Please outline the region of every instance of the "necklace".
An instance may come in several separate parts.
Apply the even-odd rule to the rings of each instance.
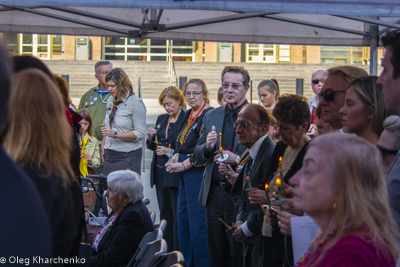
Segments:
[[[317,250],[321,248],[326,241],[330,239],[334,236],[336,232],[336,228],[335,228],[330,232],[324,237],[323,238],[322,234],[315,239],[309,248],[303,255],[301,259],[296,263],[294,267],[298,267],[303,265]]]
[[[193,109],[192,109],[188,120],[188,124],[190,127],[201,113],[205,107],[207,103],[208,102],[205,102],[202,107],[195,116],[194,118],[193,115]]]
[[[168,132],[171,120],[171,117],[169,117],[168,122],[165,133],[165,137],[167,140],[168,136]]]

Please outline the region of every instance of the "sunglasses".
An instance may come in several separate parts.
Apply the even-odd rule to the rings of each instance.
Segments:
[[[319,79],[315,79],[311,81],[312,83],[312,84],[316,85],[320,82],[324,83],[325,81],[326,80]]]
[[[222,83],[221,85],[223,89],[227,89],[231,86],[234,90],[238,90],[240,87],[244,85],[245,84],[238,84],[234,83],[232,84],[226,83]]]
[[[345,93],[347,91],[343,90],[345,91],[341,90],[343,91],[327,91],[320,93],[317,94],[319,99],[321,99],[323,97],[326,102],[329,102],[334,100],[334,95],[339,92],[341,92]]]
[[[396,150],[393,150],[384,148],[378,145],[377,146],[377,147],[380,151],[382,155],[382,157],[385,157],[385,155],[398,155],[396,154],[400,151]]]
[[[236,121],[233,123],[233,127],[236,128],[240,126],[240,127],[244,129],[248,127],[250,125],[263,125],[260,123],[250,123],[243,121]]]

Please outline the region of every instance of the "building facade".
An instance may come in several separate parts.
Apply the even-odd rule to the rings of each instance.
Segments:
[[[369,64],[369,47],[324,46],[282,45],[241,43],[209,42],[173,40],[167,40],[124,38],[98,37],[85,37],[54,35],[26,34],[3,33],[2,36],[9,48],[10,54],[27,55],[32,55],[45,60],[105,60],[166,61],[170,58],[174,61],[205,62],[236,62],[313,64]],[[383,49],[379,48],[378,55],[379,60],[383,57]]]

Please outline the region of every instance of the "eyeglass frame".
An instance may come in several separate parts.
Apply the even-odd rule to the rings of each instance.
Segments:
[[[227,88],[232,87],[232,89],[237,90],[242,86],[244,86],[243,82],[242,84],[238,84],[234,83],[233,84],[225,83],[221,83],[221,87],[224,89],[229,89]]]
[[[319,84],[319,82],[320,82],[324,83],[325,81],[326,80],[318,79],[314,79],[310,81],[312,82],[311,83],[315,85]],[[317,81],[316,83],[314,82]]]
[[[319,100],[323,97],[326,102],[330,102],[334,101],[334,94],[339,93],[337,92],[342,92],[346,93],[347,92],[346,90],[342,90],[338,91],[329,90],[327,91],[318,93],[317,95]],[[328,98],[327,98],[324,96],[328,94],[330,94],[333,96]]]
[[[263,123],[249,123],[245,121],[235,121],[233,124],[233,126],[235,129],[240,126],[241,128],[246,129],[248,126],[253,125],[267,125]],[[242,125],[244,124],[247,126]]]
[[[383,158],[386,155],[398,155],[396,154],[400,151],[399,150],[395,150],[389,149],[382,147],[379,145],[377,145],[377,149],[378,148],[382,155]]]
[[[184,97],[189,97],[193,95],[194,97],[198,97],[200,94],[204,92],[204,90],[200,91],[201,92],[197,91],[190,92],[186,91],[184,95],[186,96]]]

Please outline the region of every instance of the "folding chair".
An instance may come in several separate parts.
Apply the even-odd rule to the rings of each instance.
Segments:
[[[165,219],[161,220],[158,226],[155,227],[161,229],[164,234],[165,232],[165,230],[167,225],[167,221]]]
[[[135,263],[134,267],[147,267],[152,266],[152,262],[154,262],[163,254],[167,252],[167,244],[165,240],[161,239],[162,240],[158,240],[148,243],[144,249],[144,253],[142,254],[141,255]]]
[[[151,211],[150,213],[150,217],[153,225],[154,225],[156,219],[156,215],[155,211]]]
[[[175,264],[179,264],[182,266],[186,266],[186,264],[183,255],[180,251],[174,251],[172,252],[163,254],[154,262],[152,266],[155,267],[169,267],[174,265]]]
[[[141,256],[144,253],[145,247],[148,243],[158,240],[161,240],[163,236],[163,234],[162,230],[157,228],[154,231],[146,233],[143,237],[139,244],[137,249],[135,253],[128,264],[127,267],[132,267],[135,263]]]

